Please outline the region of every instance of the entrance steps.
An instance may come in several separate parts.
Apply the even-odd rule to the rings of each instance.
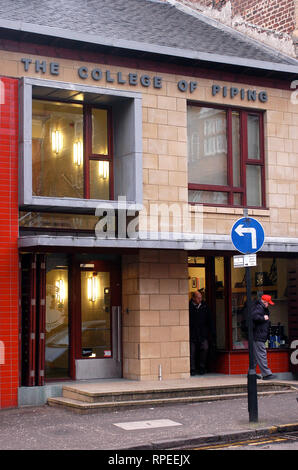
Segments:
[[[66,408],[78,412],[91,412],[115,409],[120,408],[127,408],[147,406],[156,406],[174,404],[196,403],[209,401],[234,399],[247,397],[247,386],[246,382],[235,384],[211,385],[187,385],[179,387],[175,386],[170,386],[168,381],[166,386],[160,386],[161,382],[157,382],[156,387],[149,386],[149,384],[144,384],[141,390],[139,386],[140,382],[136,382],[136,387],[130,386],[126,388],[121,385],[121,381],[119,381],[119,386],[113,386],[109,390],[100,383],[67,385],[63,386],[61,397],[53,397],[48,399],[48,404],[51,406]],[[297,388],[289,383],[275,382],[258,382],[258,396],[265,396],[275,394],[280,394],[297,392]]]

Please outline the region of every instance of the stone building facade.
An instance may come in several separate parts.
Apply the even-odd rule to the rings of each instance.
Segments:
[[[254,295],[269,291],[278,303],[273,323],[280,328],[278,345],[268,344],[270,365],[277,374],[292,372],[289,356],[290,341],[296,336],[298,265],[298,121],[297,104],[290,84],[297,71],[297,61],[285,56],[278,60],[260,45],[245,44],[247,56],[227,55],[214,55],[190,58],[171,44],[157,46],[152,38],[152,51],[141,43],[111,44],[92,43],[90,36],[63,37],[62,30],[54,30],[60,41],[58,46],[46,24],[38,32],[28,31],[26,40],[11,18],[6,25],[12,37],[1,42],[0,61],[5,102],[9,109],[2,107],[1,130],[7,142],[0,162],[3,168],[1,188],[10,199],[1,210],[4,229],[2,255],[6,261],[1,273],[1,301],[6,310],[1,310],[0,339],[5,348],[5,364],[1,365],[1,407],[15,406],[28,388],[39,390],[57,379],[93,379],[114,377],[138,380],[189,378],[189,301],[191,292],[200,288],[211,308],[218,338],[209,365],[209,371],[231,374],[246,373],[248,361],[247,343],[241,332],[241,311],[244,301],[243,271],[233,269],[233,257],[236,253],[229,237],[235,221],[243,216],[244,208],[263,225],[266,238],[259,262],[253,273]],[[99,236],[97,230],[107,207],[116,214],[116,224],[121,220],[123,209],[117,204],[124,195],[132,215],[138,214],[137,238],[120,233],[120,225],[113,237]],[[98,161],[101,183],[111,181],[109,197],[92,197],[92,190],[109,191],[92,180],[95,171],[74,173],[92,167]],[[198,238],[194,237],[194,224],[187,236],[178,221],[184,210],[190,223],[200,218]],[[72,152],[80,138],[85,146],[81,168]],[[105,137],[108,150],[92,151],[89,147]],[[232,184],[237,165],[236,149],[238,145],[241,182]],[[171,209],[170,220],[159,218],[155,207]],[[142,0],[143,8],[155,7],[164,15],[163,4]],[[254,139],[254,157],[249,157],[247,132]],[[49,143],[63,127],[63,137],[47,150]],[[109,114],[103,122],[93,109]],[[97,118],[104,132],[95,136]],[[227,178],[228,183],[216,182],[217,173]],[[201,145],[199,130],[205,133],[205,145]],[[264,60],[255,60],[253,46]],[[185,13],[184,21],[194,20]],[[225,170],[217,172],[223,161]],[[84,196],[77,196],[83,186]],[[15,221],[19,215],[18,234]],[[16,187],[20,198],[16,204]]]

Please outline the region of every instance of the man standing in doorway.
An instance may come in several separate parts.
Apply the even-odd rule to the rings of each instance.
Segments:
[[[209,346],[208,339],[210,335],[213,331],[211,314],[207,305],[202,299],[202,294],[198,291],[192,293],[191,299],[189,303],[189,315],[190,337],[190,371],[191,375],[197,375],[197,359],[199,356],[199,368],[198,373],[201,375],[205,373],[206,369],[206,365]]]
[[[273,374],[268,366],[267,361],[267,353],[265,345],[269,335],[269,331],[270,325],[269,318],[270,314],[268,306],[270,305],[274,305],[270,295],[263,295],[260,300],[255,301],[252,306],[251,314],[253,322],[253,335],[254,365],[255,368],[258,364],[261,371],[263,380],[271,380],[277,377]],[[261,378],[259,375],[257,378]]]

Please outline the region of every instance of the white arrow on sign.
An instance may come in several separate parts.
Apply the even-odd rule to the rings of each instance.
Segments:
[[[245,228],[242,223],[235,229],[235,231],[238,235],[242,237],[246,233],[252,234],[251,235],[252,250],[257,248],[256,229],[252,227],[250,228]]]

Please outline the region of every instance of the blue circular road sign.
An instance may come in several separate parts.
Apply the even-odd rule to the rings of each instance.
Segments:
[[[237,220],[234,224],[231,231],[231,236],[232,242],[235,248],[240,252],[244,254],[248,254],[255,253],[260,250],[263,245],[265,239],[265,235],[264,230],[262,226],[256,219],[249,217],[244,217]]]

